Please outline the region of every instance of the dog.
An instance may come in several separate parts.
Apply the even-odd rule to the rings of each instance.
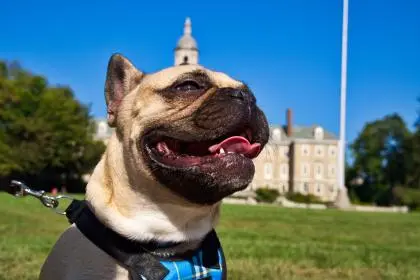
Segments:
[[[252,180],[255,170],[252,159],[256,157],[269,139],[268,123],[264,114],[257,105],[255,97],[247,85],[219,72],[215,72],[198,65],[182,65],[168,68],[152,74],[143,73],[121,54],[114,54],[109,60],[105,86],[108,125],[116,128],[107,145],[106,151],[92,173],[86,188],[86,201],[89,209],[100,222],[112,231],[128,240],[143,243],[177,244],[173,250],[177,253],[194,250],[215,227],[219,218],[220,205],[223,198],[246,188]],[[59,238],[42,267],[40,275],[41,280],[134,279],[127,267],[99,248],[73,224]],[[138,279],[150,279],[141,275]],[[214,279],[197,277],[191,279]]]

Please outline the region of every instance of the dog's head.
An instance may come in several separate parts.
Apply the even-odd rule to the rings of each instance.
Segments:
[[[166,188],[191,202],[201,204],[212,204],[237,191],[244,189],[252,180],[254,173],[254,167],[252,159],[256,157],[268,140],[269,134],[267,121],[262,111],[257,107],[254,95],[246,85],[229,77],[222,73],[214,72],[197,65],[186,65],[169,68],[153,74],[145,74],[138,70],[123,56],[117,54],[112,56],[109,63],[105,91],[109,125],[116,128],[119,139],[123,144],[125,162],[133,172],[157,181]]]

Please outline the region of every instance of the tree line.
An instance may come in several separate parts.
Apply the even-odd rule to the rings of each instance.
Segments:
[[[0,60],[0,178],[4,183],[13,178],[22,180],[29,184],[36,189],[44,189],[50,191],[53,186],[59,189],[64,186],[68,191],[80,191],[84,190],[83,174],[89,173],[99,160],[104,150],[104,143],[94,140],[95,123],[89,113],[89,106],[84,105],[74,98],[74,94],[69,87],[50,85],[46,78],[31,73],[23,68],[16,62],[9,63]]]
[[[379,205],[407,205],[412,208],[416,208],[420,207],[420,112],[419,110],[417,120],[414,125],[414,129],[410,130],[401,116],[395,113],[374,121],[366,123],[361,132],[350,146],[350,155],[352,162],[347,164],[346,173],[346,184],[349,190],[349,195],[354,202],[369,203],[373,203]]]

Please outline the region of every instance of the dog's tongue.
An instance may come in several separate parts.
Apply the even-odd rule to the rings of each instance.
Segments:
[[[258,143],[250,144],[248,140],[241,136],[234,136],[228,138],[217,144],[213,145],[209,147],[209,151],[213,154],[220,151],[222,149],[227,153],[231,152],[245,155],[246,157],[253,158],[257,157],[261,149],[261,145]]]

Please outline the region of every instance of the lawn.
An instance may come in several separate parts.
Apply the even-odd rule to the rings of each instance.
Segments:
[[[420,214],[356,213],[350,212],[292,209],[264,206],[224,205],[220,225],[217,229],[224,247],[228,263],[229,279],[415,279],[420,279]],[[54,242],[67,225],[66,219],[43,208],[39,202],[31,198],[17,199],[0,193],[0,279],[36,279],[41,265]]]

